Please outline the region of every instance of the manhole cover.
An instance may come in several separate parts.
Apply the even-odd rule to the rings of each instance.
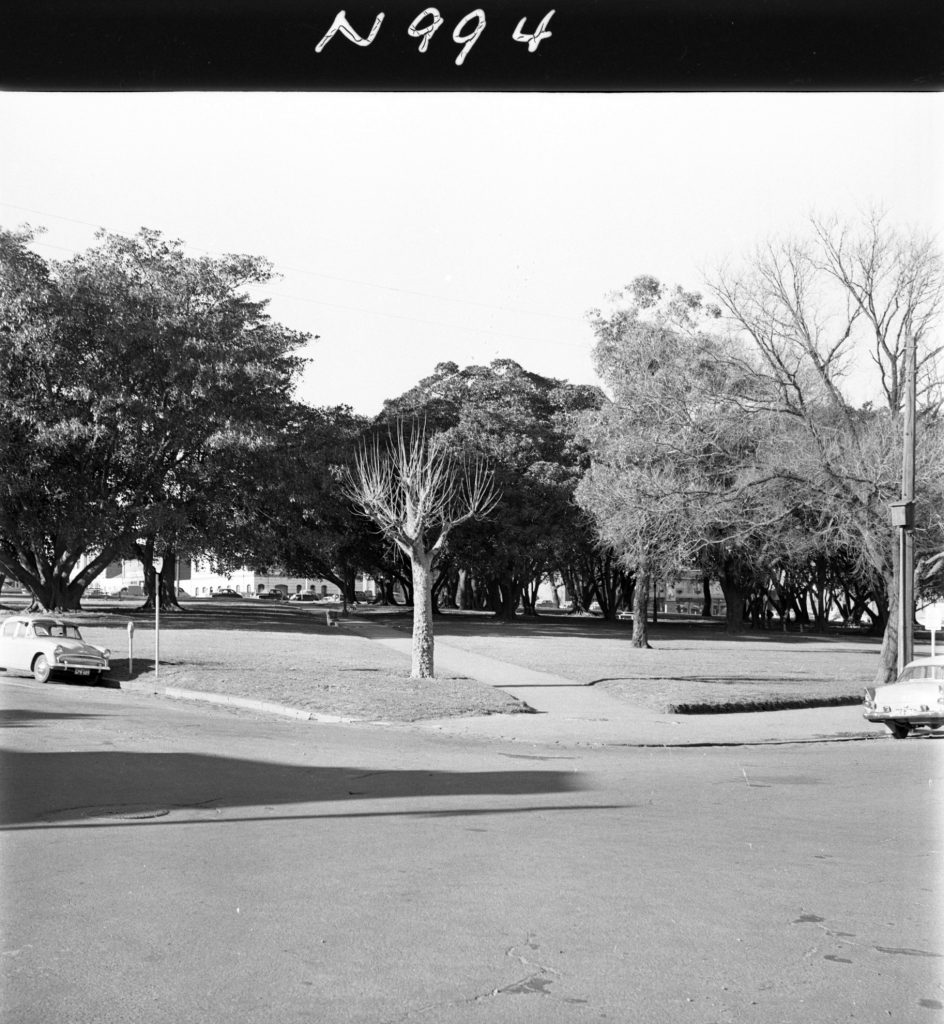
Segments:
[[[138,820],[162,817],[169,814],[169,809],[145,804],[126,804],[70,808],[54,811],[43,815],[44,820],[51,821],[97,818],[109,819]]]

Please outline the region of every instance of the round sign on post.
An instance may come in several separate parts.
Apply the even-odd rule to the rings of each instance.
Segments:
[[[931,655],[935,657],[936,651],[936,634],[944,625],[944,603],[938,603],[925,609],[921,614],[921,618],[926,628],[930,631],[931,637]]]
[[[939,631],[944,625],[944,606],[940,605],[935,605],[925,611],[922,615],[926,628],[933,632]]]

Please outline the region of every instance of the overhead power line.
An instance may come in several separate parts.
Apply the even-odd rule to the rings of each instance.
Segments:
[[[580,318],[552,312],[524,309],[457,297],[445,296],[427,292],[323,273],[315,270],[276,263],[275,267],[279,272],[289,271],[323,279],[431,299],[441,302],[452,303],[513,313],[518,315],[537,316],[565,321],[576,324],[584,323]],[[93,228],[100,229],[102,225],[0,201],[0,206]],[[213,250],[187,243],[187,247],[199,252],[212,255]],[[64,248],[45,243],[38,243],[54,248]],[[511,337],[523,337],[518,335],[505,335]]]

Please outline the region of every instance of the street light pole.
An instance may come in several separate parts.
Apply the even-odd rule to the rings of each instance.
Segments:
[[[914,552],[913,513],[915,490],[915,445],[916,381],[917,373],[915,341],[909,318],[905,334],[905,387],[903,427],[903,451],[901,504],[909,511],[900,530],[899,545],[900,556],[899,563],[900,569],[898,623],[898,669],[900,673],[904,666],[913,659],[914,575]]]

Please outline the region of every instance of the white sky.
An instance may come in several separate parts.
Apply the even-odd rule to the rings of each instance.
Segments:
[[[144,225],[183,240],[196,251],[264,254],[284,276],[269,289],[273,318],[317,336],[300,396],[316,405],[346,403],[369,415],[448,359],[463,365],[509,356],[530,370],[579,382],[594,382],[585,312],[642,272],[699,289],[703,267],[743,252],[766,235],[799,230],[809,212],[852,214],[872,204],[883,205],[894,221],[939,232],[944,224],[944,96],[933,94],[353,94],[313,93],[21,94],[0,94],[0,224],[46,226],[38,252],[59,259],[89,245],[96,226],[129,235]]]

